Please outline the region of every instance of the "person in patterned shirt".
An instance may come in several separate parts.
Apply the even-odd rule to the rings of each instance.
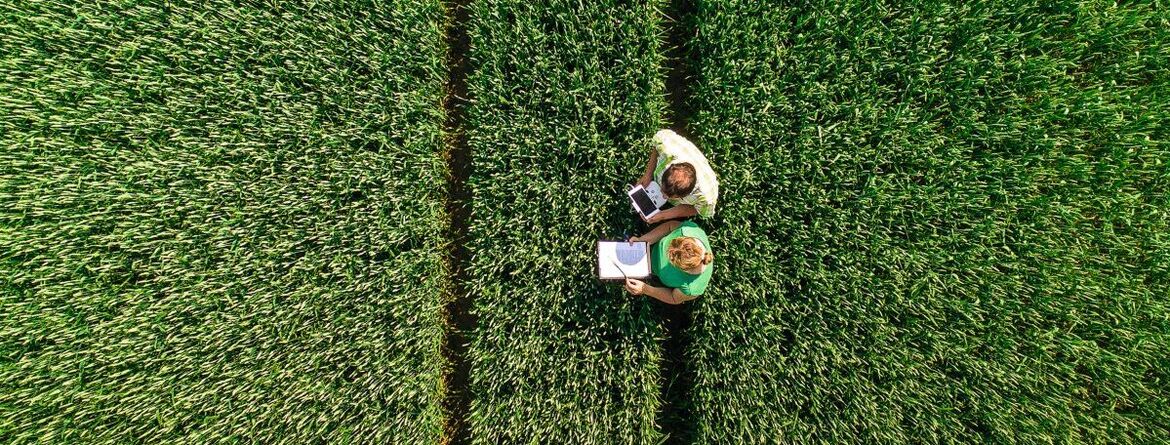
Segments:
[[[697,215],[705,220],[714,216],[718,195],[718,181],[706,158],[694,144],[671,130],[665,129],[657,132],[654,137],[654,145],[644,173],[637,183],[644,187],[649,185],[651,181],[657,181],[668,202],[674,206],[658,213],[646,220],[650,224],[673,219],[686,218]]]

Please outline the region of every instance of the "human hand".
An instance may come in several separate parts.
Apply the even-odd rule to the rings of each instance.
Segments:
[[[632,243],[634,243],[642,241],[640,237],[635,236],[627,239],[627,242]]]
[[[645,283],[639,280],[633,279],[626,279],[625,284],[625,289],[632,295],[641,295],[644,293]]]
[[[643,220],[648,224],[655,224],[659,222],[663,219],[662,214],[663,216],[663,212],[659,212],[647,218],[644,217]]]

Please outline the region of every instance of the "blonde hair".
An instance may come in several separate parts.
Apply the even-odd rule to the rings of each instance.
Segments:
[[[704,251],[700,243],[697,239],[692,237],[681,236],[671,240],[667,252],[669,262],[679,268],[685,270],[693,269],[713,262],[714,256],[710,251]]]

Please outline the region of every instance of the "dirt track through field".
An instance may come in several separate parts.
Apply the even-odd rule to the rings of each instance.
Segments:
[[[689,401],[693,383],[692,370],[688,365],[685,355],[690,340],[685,334],[691,324],[691,304],[678,305],[656,305],[656,311],[662,319],[665,329],[665,336],[661,400],[663,404],[659,412],[657,422],[667,436],[666,444],[684,444],[694,442]],[[689,104],[698,65],[694,52],[688,50],[687,43],[698,36],[693,18],[696,8],[695,0],[670,0],[663,22],[667,32],[667,40],[664,44],[663,52],[666,56],[666,93],[667,103],[666,118],[670,128],[689,139],[694,140],[694,135],[688,125],[692,110]]]
[[[444,382],[446,393],[443,408],[446,421],[444,442],[448,444],[471,444],[468,416],[472,397],[469,390],[470,361],[467,356],[471,332],[476,328],[476,317],[470,312],[474,300],[466,288],[469,257],[467,246],[472,194],[466,183],[472,172],[472,159],[465,135],[465,107],[469,103],[467,83],[470,67],[467,58],[470,42],[467,30],[469,0],[450,0],[445,3],[448,16],[447,34],[449,75],[445,102],[447,158],[449,181],[447,209],[450,220],[449,231],[448,266],[453,276],[453,286],[445,307],[448,331],[442,350],[450,368]],[[658,423],[668,437],[665,444],[690,443],[694,433],[688,428],[690,415],[687,403],[693,380],[684,357],[688,344],[684,332],[691,324],[690,305],[671,306],[657,305],[656,311],[666,328],[664,350],[662,394],[663,405],[658,416]],[[692,15],[695,9],[694,0],[670,0],[663,21],[668,36],[664,44],[668,127],[689,138],[693,137],[688,127],[691,110],[687,103],[697,64],[684,44],[696,36]]]
[[[471,191],[467,184],[472,168],[472,160],[465,134],[465,109],[468,102],[467,77],[470,69],[467,57],[470,44],[467,28],[469,0],[448,0],[445,4],[448,16],[447,35],[449,76],[444,104],[446,116],[445,139],[448,148],[447,163],[449,175],[447,209],[450,220],[449,228],[448,267],[452,276],[452,294],[448,296],[445,309],[448,329],[442,350],[450,370],[443,381],[446,391],[443,409],[446,418],[444,442],[450,444],[470,444],[470,433],[467,420],[471,398],[469,389],[470,361],[467,356],[471,332],[475,329],[476,320],[470,309],[473,304],[472,296],[466,288],[467,270],[470,254],[466,246],[471,215]]]

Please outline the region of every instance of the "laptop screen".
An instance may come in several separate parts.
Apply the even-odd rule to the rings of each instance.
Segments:
[[[658,210],[654,203],[645,190],[639,187],[632,191],[631,191],[630,195],[638,210],[644,215],[649,215]]]

